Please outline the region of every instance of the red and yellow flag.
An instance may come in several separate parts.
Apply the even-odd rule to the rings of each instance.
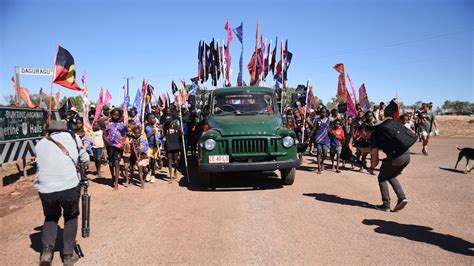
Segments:
[[[345,73],[344,64],[342,63],[337,63],[339,64],[335,64],[333,67],[339,74],[338,80],[337,95],[339,104],[343,104],[346,103],[347,98],[346,96],[347,90],[345,82]]]
[[[78,91],[82,90],[76,82],[76,73],[75,68],[74,59],[70,53],[65,49],[59,45],[58,50],[56,57],[55,68],[55,76],[53,82],[66,88]]]

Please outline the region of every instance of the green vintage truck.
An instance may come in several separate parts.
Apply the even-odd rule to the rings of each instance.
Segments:
[[[210,111],[207,118],[209,127],[208,131],[203,133],[198,143],[199,153],[199,175],[202,186],[210,186],[213,178],[218,178],[227,172],[269,171],[280,170],[283,185],[292,185],[295,178],[295,170],[300,164],[297,154],[297,140],[294,131],[286,128],[277,105],[273,89],[262,87],[231,87],[215,89],[210,95],[209,102]]]

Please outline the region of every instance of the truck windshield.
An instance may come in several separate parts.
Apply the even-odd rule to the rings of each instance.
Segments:
[[[214,96],[213,101],[213,114],[219,115],[234,114],[250,114],[271,113],[275,113],[275,108],[272,95],[267,93],[251,92],[244,92],[238,93],[235,92],[231,93],[222,93]]]

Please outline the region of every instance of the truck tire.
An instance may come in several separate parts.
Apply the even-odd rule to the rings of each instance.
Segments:
[[[295,168],[291,168],[289,169],[282,169],[280,170],[282,182],[283,185],[291,185],[294,183],[296,170]]]
[[[199,175],[200,185],[203,187],[209,187],[211,184],[211,175],[210,173],[200,172]]]

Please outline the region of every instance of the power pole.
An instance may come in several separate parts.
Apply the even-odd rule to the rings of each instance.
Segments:
[[[124,97],[128,94],[129,96],[129,81],[133,79],[133,75],[132,77],[128,76],[126,77],[124,77],[122,78],[126,80],[126,91],[124,91]]]

